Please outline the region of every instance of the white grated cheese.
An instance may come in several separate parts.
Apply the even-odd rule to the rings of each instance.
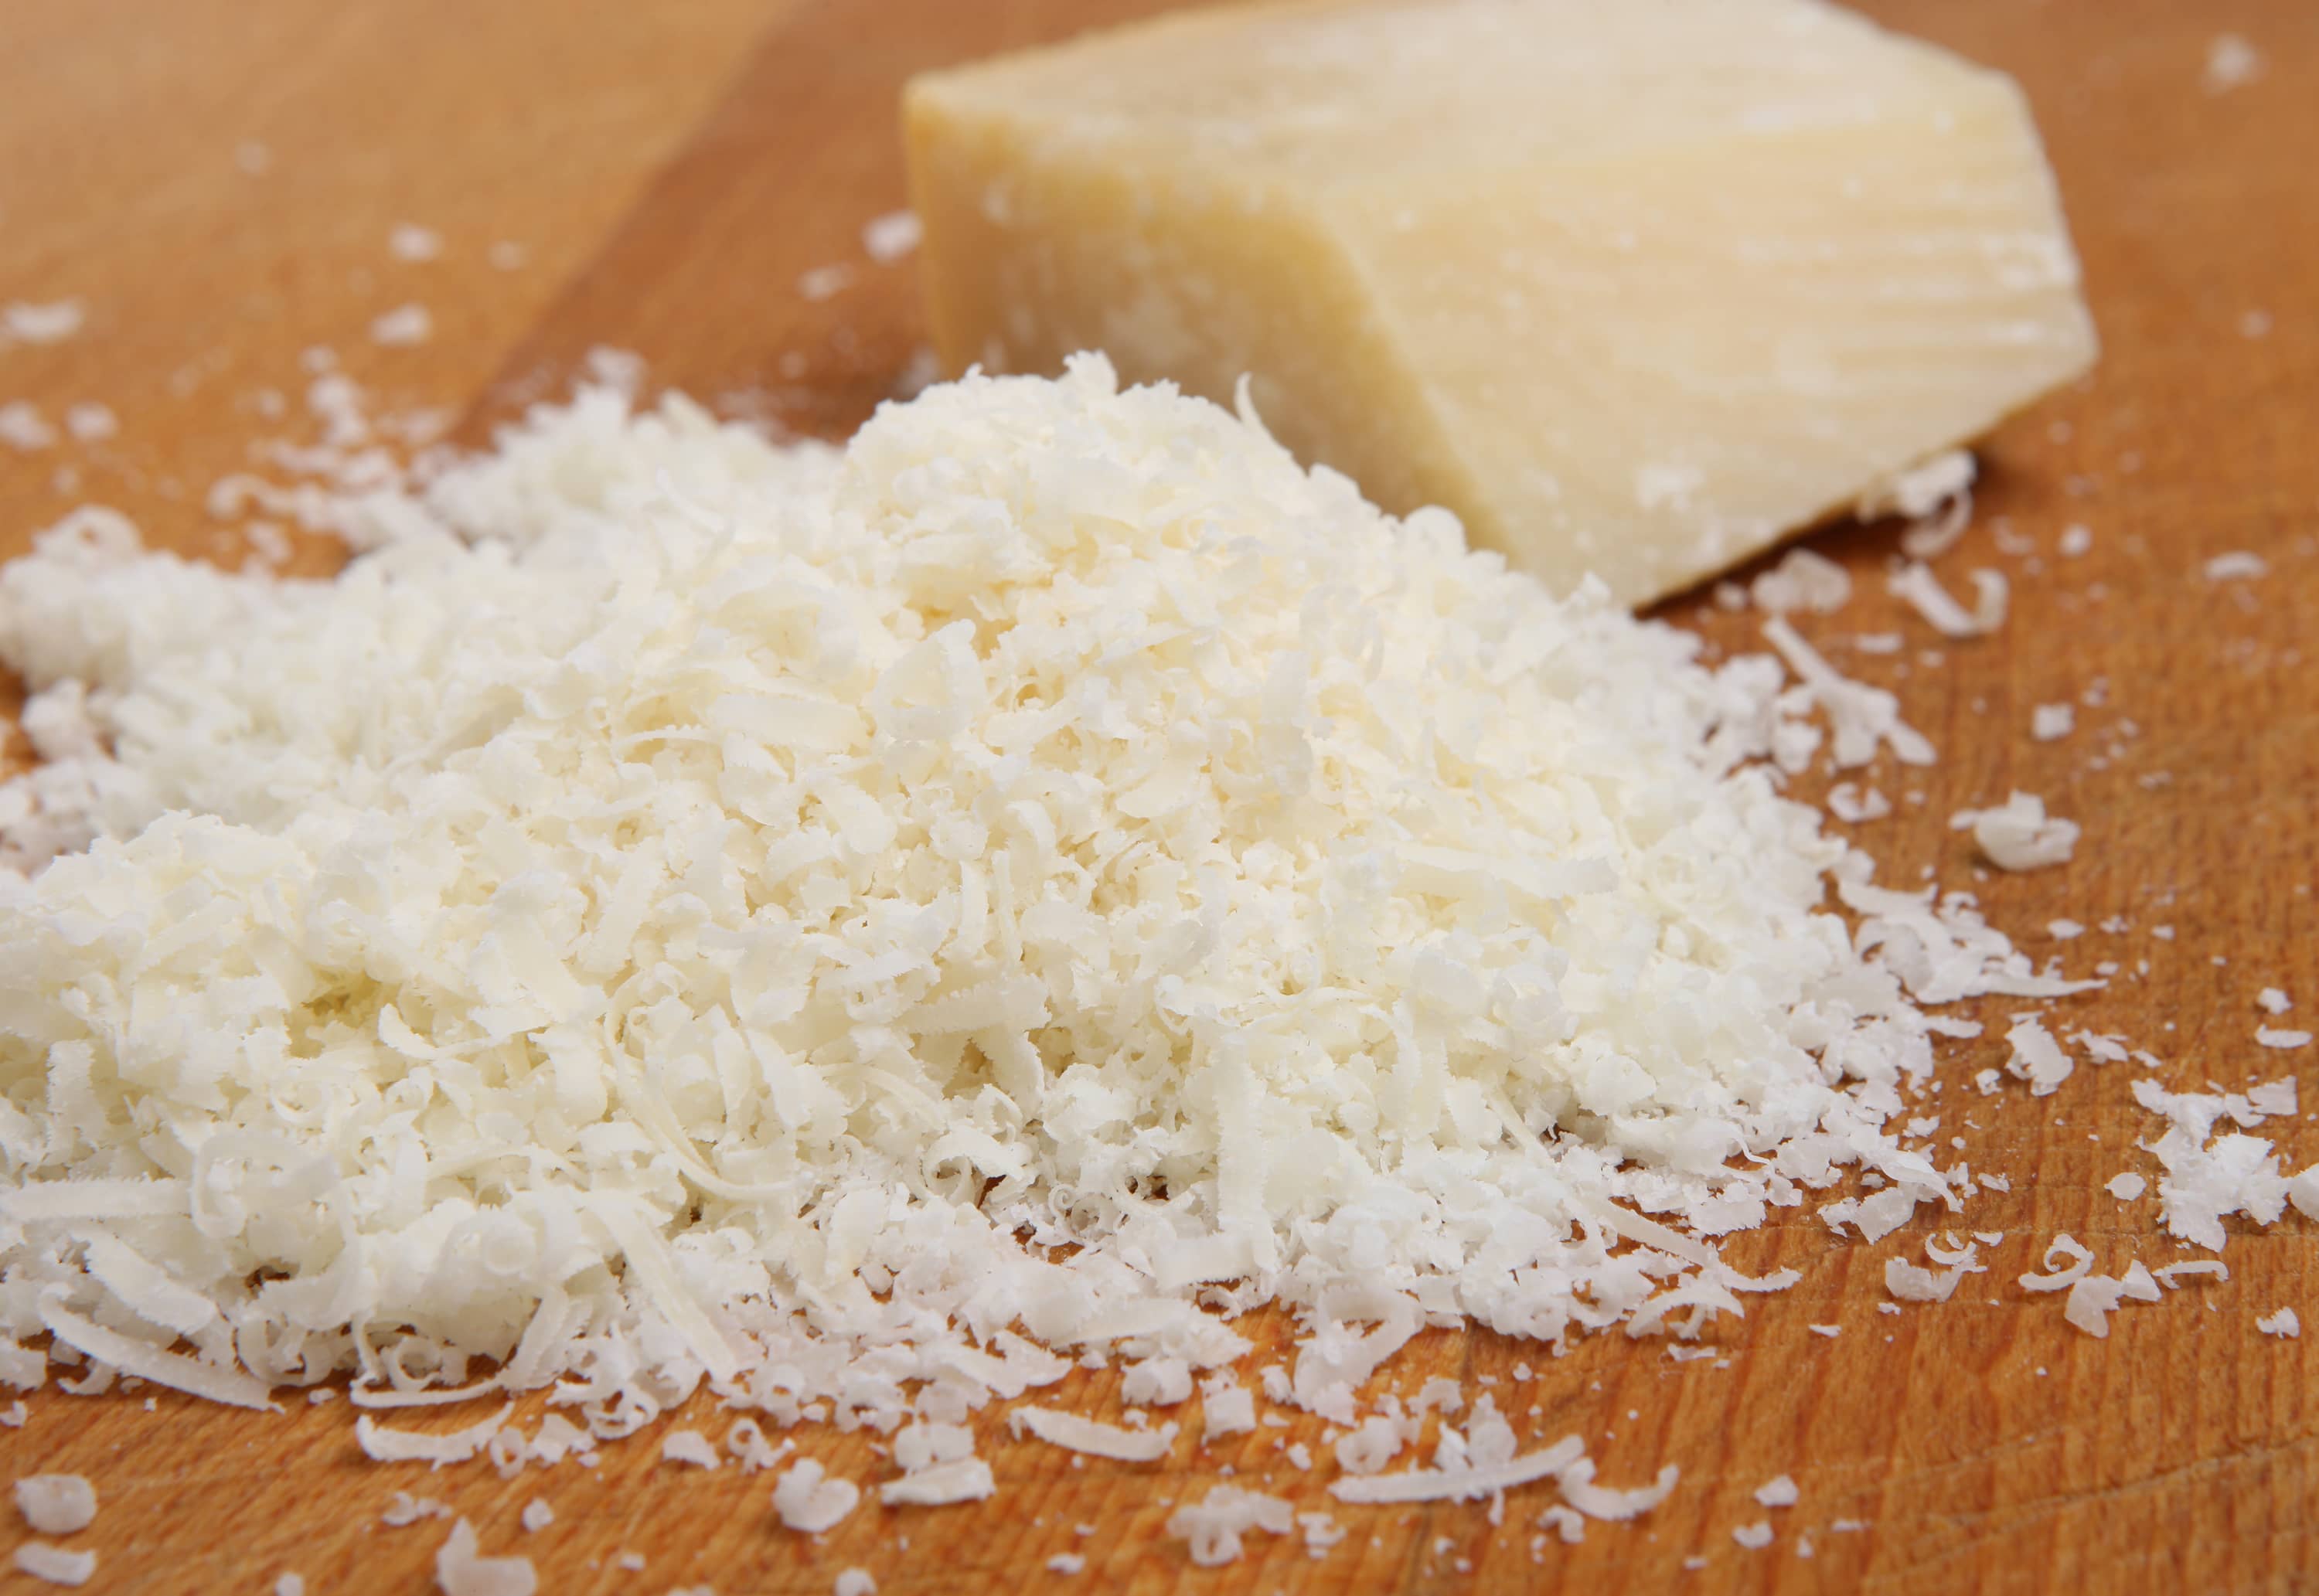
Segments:
[[[1220,1372],[1201,1383],[1203,1428],[1202,1438],[1204,1444],[1228,1436],[1250,1432],[1257,1428],[1253,1394],[1231,1373]]]
[[[58,441],[59,436],[55,428],[30,401],[19,400],[0,404],[0,442],[20,452],[31,452],[52,447]]]
[[[2161,1267],[2153,1272],[2155,1277],[2168,1289],[2179,1288],[2183,1276],[2212,1276],[2222,1281],[2228,1281],[2229,1276],[2228,1267],[2218,1260],[2196,1260]]]
[[[447,1519],[454,1516],[447,1505],[435,1499],[416,1497],[410,1492],[397,1491],[381,1516],[381,1520],[390,1528],[402,1528],[430,1519]]]
[[[1775,1509],[1793,1506],[1800,1501],[1800,1492],[1791,1475],[1783,1474],[1767,1482],[1753,1493],[1758,1504],[1767,1508]]]
[[[416,263],[434,260],[442,254],[443,241],[440,233],[415,223],[398,223],[389,234],[389,250],[399,260]]]
[[[1757,576],[1750,585],[1748,594],[1755,607],[1774,615],[1803,610],[1824,614],[1838,611],[1851,600],[1853,587],[1850,576],[1839,564],[1800,546],[1790,550],[1775,566]]]
[[[520,1525],[527,1532],[537,1533],[555,1522],[555,1517],[551,1504],[544,1499],[536,1498],[526,1504],[520,1514]]]
[[[1232,1486],[1214,1486],[1202,1501],[1177,1508],[1166,1523],[1167,1534],[1187,1541],[1191,1561],[1202,1567],[1220,1566],[1236,1561],[1243,1549],[1242,1536],[1258,1528],[1277,1536],[1292,1533],[1296,1526],[1293,1506],[1288,1501]]]
[[[698,1430],[678,1429],[664,1435],[662,1441],[661,1455],[663,1460],[685,1464],[708,1470],[719,1468],[722,1460],[715,1445]]]
[[[533,1596],[537,1588],[537,1573],[529,1558],[519,1556],[484,1557],[479,1554],[477,1535],[467,1519],[459,1519],[436,1557],[436,1582],[444,1596]]]
[[[1969,611],[1941,583],[1926,565],[1912,560],[1888,580],[1889,591],[1905,601],[1943,636],[1962,639],[1987,635],[2001,627],[2008,609],[2008,584],[2000,572],[1979,568],[1968,573],[1975,592],[1974,606]]]
[[[431,338],[433,330],[432,314],[422,304],[408,303],[375,317],[369,327],[373,343],[387,347],[408,347],[425,343]]]
[[[60,343],[77,335],[86,324],[86,306],[77,297],[45,302],[14,302],[0,307],[0,349],[14,342],[37,346]]]
[[[18,1571],[32,1578],[58,1585],[80,1586],[93,1576],[97,1565],[97,1554],[93,1550],[70,1550],[38,1541],[29,1541],[14,1548],[12,1561]]]
[[[2233,580],[2257,580],[2269,573],[2269,564],[2262,556],[2249,551],[2231,551],[2207,558],[2202,569],[2207,581],[2216,582]]]
[[[2268,987],[2261,989],[2257,997],[2258,1006],[2269,1014],[2276,1015],[2288,1012],[2294,1006],[2291,999],[2286,992],[2279,988]]]
[[[79,401],[69,406],[65,412],[64,421],[66,433],[77,442],[93,443],[106,441],[118,434],[119,427],[117,416],[109,406],[98,401]]]
[[[923,238],[923,227],[919,218],[911,211],[902,210],[881,214],[864,225],[862,234],[863,248],[872,261],[881,265],[891,265],[904,258],[917,248]]]
[[[785,1423],[962,1418],[1115,1352],[1164,1393],[1248,1348],[1204,1297],[1277,1298],[1305,1315],[1294,1369],[1267,1392],[1358,1430],[1356,1390],[1428,1321],[1466,1319],[1551,1343],[1619,1325],[1686,1338],[1739,1305],[1710,1241],[1865,1168],[1884,1184],[1821,1212],[1872,1237],[1956,1195],[1951,1175],[1884,1129],[1935,1065],[1926,1002],[2087,989],[2038,971],[1959,898],[1890,890],[1764,767],[1827,731],[1836,763],[1933,757],[1889,694],[1845,679],[1777,617],[1763,655],[1702,669],[1695,638],[1628,617],[1591,587],[1566,600],[1470,554],[1445,516],[1387,522],[1329,473],[1306,474],[1250,423],[1078,361],[1064,381],[971,380],[883,410],[843,454],[721,427],[680,397],[636,415],[629,372],[504,436],[495,454],[325,507],[372,552],[332,582],[287,582],[140,554],[121,518],[80,514],[0,573],[0,658],[27,678],[41,767],[0,790],[0,1064],[20,1184],[2,1202],[0,1338],[54,1337],[122,1373],[253,1407],[275,1386],[358,1368],[357,1402],[427,1403],[563,1384],[588,1425],[424,1436],[363,1421],[374,1456],[552,1464],[644,1427],[698,1384]],[[1165,1456],[1175,1436],[1017,1409],[1018,1427],[1127,1462]],[[1537,1477],[1512,1457],[1355,1483],[1462,1496]],[[961,1457],[881,1485],[893,1501],[987,1492],[988,1467]],[[811,1520],[858,1489],[800,1461],[774,1493]],[[356,447],[370,436],[326,369],[311,398]],[[1581,1511],[1637,1498],[1593,1487],[1582,1456],[1561,1483]],[[92,1021],[96,1013],[171,1014],[167,1036]]]
[[[1160,1357],[1143,1359],[1129,1366],[1123,1377],[1122,1390],[1123,1402],[1141,1406],[1173,1406],[1188,1400],[1192,1393],[1192,1375],[1187,1360],[1180,1357]]]
[[[1960,811],[1951,818],[1952,829],[1970,829],[1980,850],[1993,863],[2008,870],[2029,870],[2068,861],[2081,831],[2075,822],[2048,816],[2040,798],[2016,790],[2005,805],[1992,809]]]
[[[2299,1339],[2300,1328],[2298,1314],[2290,1307],[2282,1307],[2271,1314],[2256,1320],[2256,1327],[2260,1333],[2280,1339]]]
[[[876,1580],[867,1570],[857,1567],[850,1567],[840,1572],[834,1583],[834,1596],[874,1596],[878,1589]]]
[[[1010,1424],[1017,1437],[1026,1432],[1047,1443],[1074,1452],[1124,1462],[1140,1463],[1155,1461],[1169,1454],[1178,1429],[1174,1423],[1165,1424],[1156,1430],[1132,1431],[1058,1411],[1019,1407],[1009,1415]]]
[[[1740,1546],[1750,1549],[1762,1549],[1773,1544],[1775,1533],[1768,1519],[1733,1528],[1731,1534],[1732,1539]]]
[[[2141,1174],[2131,1172],[2125,1172],[2112,1177],[2107,1184],[2106,1188],[2112,1195],[2122,1201],[2134,1201],[2143,1195],[2147,1188],[2147,1181]]]
[[[2032,717],[2032,737],[2041,742],[2059,740],[2070,735],[2074,728],[2074,706],[2064,701],[2035,706]]]
[[[2045,1274],[2022,1274],[2017,1282],[2025,1289],[2037,1294],[2068,1289],[2087,1276],[2091,1267],[2092,1253],[2067,1232],[2057,1234],[2045,1251],[2043,1260]],[[2067,1261],[2057,1267],[2056,1257]]]
[[[1890,800],[1872,787],[1863,789],[1854,783],[1848,781],[1834,784],[1827,794],[1827,808],[1836,818],[1848,824],[1855,824],[1887,816],[1893,811]]]
[[[416,1433],[381,1426],[366,1413],[356,1419],[356,1437],[365,1454],[374,1460],[385,1462],[424,1461],[435,1468],[466,1460],[484,1450],[504,1428],[516,1405],[510,1401],[495,1416],[462,1429],[438,1435]]]
[[[1084,1571],[1087,1560],[1080,1554],[1062,1553],[1050,1556],[1044,1564],[1049,1572],[1067,1576],[1076,1575]]]
[[[860,1500],[860,1488],[848,1480],[827,1476],[824,1465],[813,1458],[801,1458],[778,1479],[771,1495],[773,1508],[785,1527],[807,1534],[820,1534],[833,1528],[852,1513]]]
[[[2291,1050],[2306,1046],[2312,1041],[2314,1033],[2306,1030],[2259,1027],[2256,1033],[2256,1042],[2264,1048],[2277,1050]]]
[[[1585,1517],[1566,1505],[1557,1503],[1543,1510],[1537,1521],[1540,1528],[1554,1529],[1564,1545],[1582,1544],[1585,1537]]]
[[[2202,80],[2207,94],[2219,95],[2247,84],[2261,75],[2264,63],[2258,49],[2242,35],[2227,32],[2215,36],[2208,45]]]
[[[809,270],[798,278],[797,290],[800,297],[810,302],[818,302],[834,297],[851,284],[854,275],[853,267],[841,264],[832,264]]]
[[[31,1475],[18,1479],[14,1484],[15,1505],[28,1527],[39,1535],[68,1535],[85,1528],[95,1519],[98,1503],[95,1491],[84,1475],[59,1474]]]
[[[2058,1042],[2035,1018],[2025,1018],[2016,1022],[2005,1037],[2013,1052],[2006,1067],[2010,1074],[2029,1083],[2032,1096],[2051,1096],[2073,1073],[2074,1064]]]
[[[306,1585],[303,1577],[294,1573],[284,1573],[277,1578],[273,1588],[274,1596],[306,1596]]]

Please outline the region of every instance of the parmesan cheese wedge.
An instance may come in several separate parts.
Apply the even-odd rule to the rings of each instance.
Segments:
[[[1814,0],[1332,0],[1193,13],[916,79],[904,112],[933,338],[947,368],[1054,373],[1072,351],[1102,348],[1129,380],[1167,379],[1223,402],[1245,374],[1265,424],[1300,456],[1344,470],[1388,510],[1448,506],[1474,540],[1566,590],[1591,570],[1632,604],[1680,590],[1834,512],[2088,368],[2097,347],[2053,182],[2021,91],[2011,79]]]

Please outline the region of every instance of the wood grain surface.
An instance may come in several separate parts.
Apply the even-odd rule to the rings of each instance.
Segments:
[[[1614,1484],[1680,1465],[1681,1488],[1647,1519],[1533,1549],[1547,1487],[1515,1493],[1497,1525],[1479,1505],[1339,1513],[1351,1536],[1326,1556],[1258,1534],[1238,1566],[1202,1572],[1161,1531],[1170,1509],[1224,1477],[1325,1508],[1324,1477],[1286,1459],[1319,1426],[1266,1430],[1141,1468],[1077,1460],[979,1425],[1001,1493],[979,1509],[862,1510],[819,1539],[780,1528],[762,1477],[663,1465],[653,1442],[608,1447],[597,1469],[382,1468],[359,1458],[344,1402],[268,1417],[205,1409],[169,1393],[32,1396],[24,1427],[0,1430],[0,1474],[77,1470],[100,1488],[95,1591],[263,1591],[293,1571],[312,1592],[428,1590],[444,1522],[392,1529],[378,1516],[397,1489],[438,1498],[474,1521],[486,1550],[531,1555],[546,1592],[821,1592],[860,1566],[887,1592],[1069,1591],[2284,1591],[2319,1589],[2319,1342],[2259,1336],[2255,1318],[2290,1304],[2319,1328],[2319,1230],[2299,1218],[2231,1240],[2232,1280],[2122,1311],[2098,1342],[2011,1284],[2057,1230],[2084,1239],[2106,1270],[2188,1256],[2157,1231],[2155,1199],[2120,1203],[2102,1185],[2123,1169],[2154,1175],[2124,1068],[2082,1069],[2053,1098],[1969,1096],[1964,1078],[2003,1057],[1990,1039],[1950,1050],[1943,1129],[2012,1186],[1967,1215],[2007,1239],[1950,1304],[1881,1312],[1884,1259],[1921,1254],[1925,1222],[1872,1248],[1838,1243],[1809,1218],[1730,1240],[1740,1268],[1798,1267],[1803,1283],[1718,1331],[1719,1358],[1676,1363],[1656,1343],[1597,1337],[1559,1359],[1484,1335],[1428,1334],[1393,1378],[1489,1378],[1526,1437],[1583,1436]],[[858,230],[902,196],[893,100],[908,71],[1150,8],[1158,0],[100,0],[50,6],[0,5],[0,302],[83,297],[89,324],[66,343],[0,349],[0,403],[112,405],[118,437],[0,454],[0,556],[78,501],[124,509],[157,545],[232,557],[203,499],[258,437],[300,426],[303,350],[327,346],[383,407],[450,406],[471,440],[606,344],[643,354],[654,381],[799,430],[841,437],[891,391],[919,342],[910,266],[868,262]],[[1872,0],[1874,14],[2019,76],[2050,141],[2107,347],[2100,368],[1990,441],[1976,527],[1941,573],[1995,565],[2014,578],[2013,618],[1997,637],[1941,645],[1882,593],[1893,528],[1837,528],[1814,540],[1860,581],[1853,606],[1806,627],[1847,671],[1892,687],[1944,756],[1930,771],[1875,771],[1899,812],[1858,829],[1890,879],[1967,886],[2033,954],[2120,965],[2109,991],[2051,1005],[2062,1023],[2130,1033],[2177,1088],[2314,1073],[2314,1052],[2258,1050],[2256,990],[2275,984],[2319,1011],[2312,888],[2319,760],[2319,10],[2305,0]],[[2086,826],[2066,868],[1985,880],[1945,817],[2021,787]],[[2224,94],[2202,83],[2211,39],[2229,30],[2256,45],[2262,72]],[[867,1435],[807,1434],[800,1445],[856,1480],[891,1473]],[[415,348],[374,345],[371,319],[407,302],[430,309],[435,337]],[[1665,611],[1727,648],[1748,645],[1753,623],[1693,600]],[[407,221],[440,230],[439,260],[395,259],[388,230]],[[1075,1375],[1062,1400],[1097,1414],[1118,1407],[1115,1375]],[[2202,562],[2236,549],[2269,562],[2262,580],[2208,582]],[[2296,1168],[2319,1156],[2308,1117],[2268,1127]],[[856,268],[844,293],[808,302],[799,275],[835,262]],[[2032,741],[2033,706],[2078,704],[2071,736]],[[1800,1483],[1800,1504],[1766,1514],[1750,1493],[1781,1472]],[[1900,655],[1863,654],[1846,638],[1892,628],[1909,638]],[[1767,1517],[1777,1540],[1749,1551],[1730,1530]],[[2063,946],[2042,928],[2062,915],[2098,928]],[[517,1516],[538,1497],[556,1520],[527,1535]],[[2093,536],[2081,558],[2058,548],[2073,522]]]

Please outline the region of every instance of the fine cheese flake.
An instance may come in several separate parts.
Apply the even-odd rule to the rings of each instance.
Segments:
[[[2299,1317],[2292,1307],[2282,1307],[2270,1314],[2256,1320],[2256,1327],[2260,1333],[2280,1339],[2299,1339],[2300,1328]]]
[[[670,1431],[662,1438],[661,1455],[664,1461],[680,1463],[708,1470],[714,1470],[721,1466],[722,1459],[714,1443],[697,1430],[685,1429]]]
[[[1173,1422],[1148,1430],[1132,1430],[1055,1410],[1018,1407],[1008,1417],[1015,1435],[1030,1434],[1051,1445],[1077,1453],[1129,1463],[1150,1463],[1169,1455],[1178,1429]]]
[[[29,1541],[14,1548],[12,1559],[16,1570],[32,1578],[61,1586],[78,1586],[86,1583],[95,1573],[98,1558],[94,1549],[69,1549],[38,1541]]]
[[[14,1488],[15,1506],[28,1527],[40,1535],[68,1535],[85,1528],[95,1520],[98,1505],[95,1489],[84,1475],[67,1474],[29,1475],[16,1480]]]
[[[1975,596],[1970,610],[1945,589],[1927,565],[1911,561],[1888,581],[1890,591],[1908,603],[1942,636],[1957,640],[1989,635],[2002,626],[2008,609],[2008,585],[2001,573],[1980,568],[1969,573]]]
[[[481,1555],[476,1533],[468,1519],[459,1518],[436,1556],[435,1579],[442,1596],[534,1596],[538,1583],[535,1567],[528,1558],[516,1555],[486,1557]]]
[[[2033,1293],[2047,1293],[2066,1290],[2089,1275],[2092,1262],[2092,1251],[2066,1232],[2058,1233],[2045,1249],[2043,1259],[2044,1273],[2025,1273],[2017,1278],[2020,1287]]]
[[[1249,1349],[1215,1307],[1280,1301],[1304,1326],[1277,1400],[1359,1427],[1355,1392],[1430,1319],[1456,1316],[1552,1344],[1621,1325],[1686,1338],[1739,1303],[1710,1241],[1864,1171],[1884,1184],[1821,1213],[1872,1238],[1958,1195],[1949,1172],[1885,1130],[1935,1067],[1930,1004],[2098,986],[2037,971],[1963,898],[1874,887],[1871,864],[1780,791],[1774,768],[1826,736],[1838,765],[1934,757],[1888,693],[1847,680],[1777,616],[1764,654],[1704,666],[1695,637],[1627,614],[1591,584],[1565,598],[1466,547],[1450,517],[1384,518],[1332,473],[1304,472],[1251,420],[1158,388],[1123,392],[1093,356],[1059,380],[971,378],[883,410],[845,449],[771,443],[674,395],[638,412],[628,375],[537,411],[487,454],[330,503],[325,520],[367,551],[328,582],[224,571],[142,550],[122,517],[78,512],[0,572],[0,661],[24,677],[37,767],[0,790],[0,1132],[15,1183],[0,1199],[0,1341],[10,1354],[43,1332],[117,1372],[235,1404],[351,1372],[358,1406],[429,1405],[556,1385],[587,1419],[527,1439],[495,1419],[445,1438],[361,1423],[373,1456],[552,1464],[643,1428],[698,1384],[779,1421],[902,1422],[923,1394],[970,1410],[1017,1397],[1119,1342],[1152,1403]],[[1128,1461],[1164,1456],[1174,1436],[1018,1409],[1032,1434]],[[988,1471],[953,1457],[880,1487],[896,1501],[979,1494]],[[809,1520],[850,1485],[798,1464],[782,1481]],[[1520,1474],[1511,1455],[1425,1490]],[[1253,1415],[1204,1392],[1218,1435]]]
[[[1783,1474],[1773,1478],[1756,1489],[1753,1494],[1759,1504],[1771,1509],[1791,1507],[1800,1500],[1800,1490],[1792,1476]]]
[[[774,1510],[785,1527],[801,1533],[817,1535],[830,1529],[852,1513],[860,1501],[860,1488],[848,1480],[828,1476],[825,1465],[813,1458],[801,1458],[782,1474],[771,1494]]]
[[[356,1418],[356,1438],[365,1455],[377,1462],[424,1461],[435,1468],[467,1460],[483,1451],[503,1429],[516,1407],[511,1400],[494,1416],[461,1429],[438,1435],[409,1431],[381,1425],[366,1413]]]
[[[1201,1501],[1178,1507],[1166,1522],[1167,1534],[1187,1541],[1191,1560],[1201,1567],[1219,1566],[1237,1561],[1243,1548],[1243,1535],[1259,1528],[1276,1536],[1290,1534],[1295,1528],[1295,1508],[1288,1501],[1231,1485],[1214,1486]]]
[[[2041,798],[2016,790],[2005,804],[1990,809],[1960,811],[1951,818],[1953,829],[1970,829],[1976,844],[1990,861],[2007,870],[2026,870],[2064,863],[2071,857],[2081,829],[2076,823],[2047,815]]]

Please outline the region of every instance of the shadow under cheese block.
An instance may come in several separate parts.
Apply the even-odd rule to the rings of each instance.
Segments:
[[[2086,370],[2097,349],[2053,181],[2023,95],[2012,79],[1811,0],[1371,0],[1197,11],[916,78],[904,100],[912,196],[925,230],[920,265],[935,347],[947,370],[1054,373],[1075,350],[1105,350],[1127,381],[1165,379],[1228,404],[1243,373],[1264,423],[1301,458],[1341,469],[1388,511],[1440,503],[1463,518],[1471,538],[1566,591],[1590,570],[1638,606],[1695,583],[1833,511]]]

